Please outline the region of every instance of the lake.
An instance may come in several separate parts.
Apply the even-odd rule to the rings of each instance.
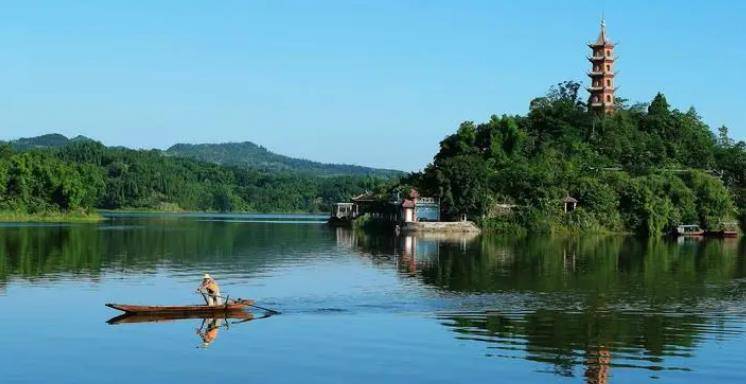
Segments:
[[[532,383],[746,382],[746,242],[740,239],[696,241],[639,240],[633,237],[607,236],[509,238],[497,236],[460,237],[371,234],[326,226],[320,217],[257,215],[116,215],[101,224],[0,224],[0,370],[3,383],[118,383],[123,381],[197,383],[297,382],[312,383],[422,382],[433,383],[516,381]],[[206,271],[215,277],[226,294],[257,299],[257,304],[283,312],[266,318],[257,310],[255,319],[223,318],[108,324],[119,313],[103,305],[109,302],[139,304],[188,304],[202,301],[194,292]]]

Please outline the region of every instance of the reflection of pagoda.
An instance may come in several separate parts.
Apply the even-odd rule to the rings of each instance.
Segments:
[[[585,376],[587,384],[604,384],[608,383],[609,375],[609,365],[611,361],[611,354],[607,347],[602,346],[598,346],[596,351],[588,351],[585,366],[586,364]]]
[[[592,64],[592,68],[588,75],[591,79],[591,85],[588,89],[590,94],[589,103],[590,109],[598,112],[609,113],[613,112],[615,108],[614,64],[615,60],[614,51],[615,44],[607,39],[606,27],[605,20],[602,19],[600,33],[596,41],[587,45],[592,49],[592,56],[587,58]]]

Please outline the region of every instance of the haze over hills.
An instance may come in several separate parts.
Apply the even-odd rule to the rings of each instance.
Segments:
[[[238,143],[200,144],[176,144],[161,153],[166,156],[189,158],[221,165],[260,169],[270,171],[283,171],[300,172],[312,175],[322,176],[367,175],[379,177],[391,177],[402,176],[404,172],[395,170],[371,168],[357,165],[324,163],[277,154],[255,143],[246,141]],[[95,141],[91,139],[80,135],[70,139],[62,134],[54,133],[33,137],[16,139],[6,142],[16,150],[22,151],[31,149],[60,148],[72,143],[83,141]]]

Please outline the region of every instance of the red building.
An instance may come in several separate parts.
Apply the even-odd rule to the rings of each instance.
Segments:
[[[601,20],[601,31],[596,41],[588,44],[592,51],[592,56],[588,57],[592,65],[591,71],[588,74],[591,79],[591,86],[587,88],[590,94],[589,103],[589,107],[595,111],[605,113],[612,113],[615,109],[615,79],[614,64],[615,60],[614,51],[615,44],[608,39],[605,20]]]

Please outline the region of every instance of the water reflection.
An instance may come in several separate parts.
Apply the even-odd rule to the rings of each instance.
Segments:
[[[204,272],[206,263],[222,276],[253,273],[267,266],[285,262],[292,262],[298,253],[313,254],[328,248],[327,241],[332,242],[334,234],[321,225],[278,225],[274,223],[253,223],[248,231],[246,223],[198,221],[187,217],[150,217],[146,218],[115,218],[103,224],[59,225],[13,225],[0,228],[0,290],[10,277],[56,279],[62,275],[84,277],[96,280],[107,271],[118,273],[154,273],[158,267],[167,266],[178,270]]]
[[[438,317],[459,339],[484,344],[487,355],[499,359],[519,358],[547,364],[549,372],[566,377],[583,377],[587,383],[606,383],[613,369],[634,368],[656,371],[688,371],[687,359],[695,355],[699,345],[709,337],[726,338],[743,333],[746,278],[744,242],[730,239],[693,242],[671,242],[607,236],[515,239],[485,237],[463,238],[448,236],[433,237],[410,235],[397,238],[337,230],[338,240],[371,257],[393,253],[399,255],[395,262],[401,278],[414,278],[448,295],[458,295],[463,310],[441,312]]]
[[[736,240],[715,240],[682,244],[657,240],[642,240],[624,236],[552,237],[513,239],[501,237],[477,237],[411,235],[396,237],[337,229],[338,244],[354,247],[364,256],[396,264],[403,277],[416,276],[425,284],[448,293],[471,294],[489,298],[491,294],[533,295],[540,305],[535,309],[544,309],[548,306],[559,309],[579,309],[588,307],[631,310],[679,310],[688,312],[707,311],[740,311],[744,299],[743,280],[746,276],[746,252],[744,242]]]
[[[704,359],[708,343],[743,339],[746,297],[746,242],[738,239],[672,242],[610,236],[505,238],[507,237],[373,234],[321,225],[206,221],[172,218],[118,218],[101,225],[43,226],[7,226],[0,229],[0,296],[6,284],[20,292],[17,296],[1,298],[10,304],[37,311],[36,319],[50,314],[27,304],[20,293],[41,280],[53,282],[33,291],[43,301],[52,302],[61,288],[71,292],[69,302],[82,310],[64,317],[75,317],[72,327],[100,315],[103,301],[116,298],[169,303],[183,299],[182,290],[194,288],[192,278],[210,270],[227,287],[243,294],[262,292],[272,307],[287,308],[288,317],[270,324],[280,333],[293,333],[296,323],[306,321],[309,345],[325,343],[326,319],[338,319],[337,325],[381,321],[365,331],[388,331],[416,321],[418,326],[435,326],[434,334],[421,335],[422,345],[441,340],[437,331],[450,335],[442,345],[456,356],[480,365],[479,357],[489,356],[488,363],[501,370],[518,359],[535,364],[543,372],[598,384],[621,372],[637,371],[635,377],[690,370]],[[188,337],[209,345],[233,323],[248,319],[203,318],[181,319],[130,317],[112,321],[121,324],[175,321],[194,322]],[[385,352],[402,340],[391,337],[384,346],[371,342],[369,335],[343,334],[366,346],[365,350]],[[426,356],[416,361],[429,365],[428,351],[410,346],[401,353]],[[5,312],[10,325],[26,322],[18,312]],[[115,332],[99,331],[101,345],[110,345]],[[38,350],[49,350],[48,336],[37,338]],[[135,332],[127,332],[121,342],[140,343]],[[400,312],[417,313],[423,316],[399,316]],[[95,281],[90,290],[80,280]],[[167,328],[172,332],[185,331],[176,326]],[[339,350],[332,342],[326,351]]]
[[[252,313],[241,311],[235,311],[233,312],[227,312],[219,315],[193,314],[125,314],[117,316],[108,320],[107,323],[111,325],[130,324],[155,323],[171,322],[181,320],[187,320],[202,319],[200,324],[196,331],[196,335],[201,339],[200,348],[208,348],[217,338],[221,329],[230,329],[231,325],[234,325],[247,322],[255,319]],[[270,317],[268,314],[260,318]]]
[[[689,370],[683,358],[693,357],[698,344],[709,334],[724,336],[743,331],[723,324],[724,317],[707,318],[701,315],[649,314],[597,311],[589,310],[576,313],[548,310],[539,310],[527,313],[462,313],[444,314],[440,316],[443,324],[457,333],[459,339],[485,343],[489,355],[498,358],[512,358],[519,357],[548,364],[551,372],[564,376],[584,376],[590,384],[605,382],[612,368],[640,368],[652,371],[667,370]]]

